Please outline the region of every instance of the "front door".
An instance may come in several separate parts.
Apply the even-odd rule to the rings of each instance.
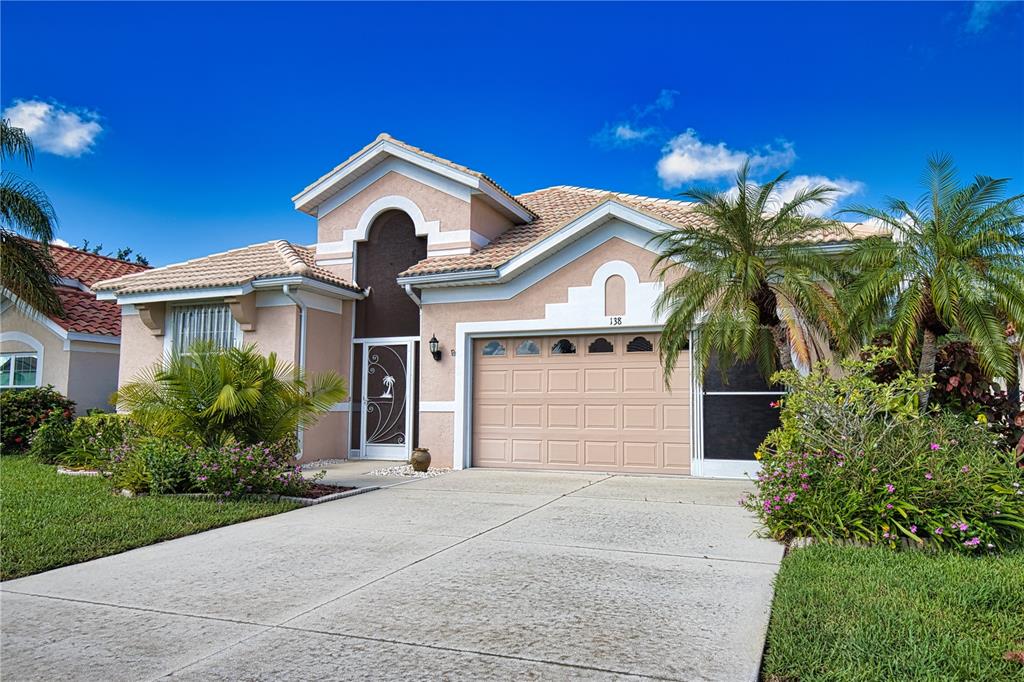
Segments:
[[[375,343],[368,341],[363,344],[363,372],[362,381],[363,403],[361,428],[363,457],[373,459],[407,460],[411,452],[413,407],[412,403],[411,378],[413,371],[414,341]]]

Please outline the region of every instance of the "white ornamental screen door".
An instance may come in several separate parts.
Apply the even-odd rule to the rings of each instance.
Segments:
[[[363,370],[362,382],[363,404],[361,421],[362,457],[372,459],[407,460],[411,452],[413,405],[412,379],[414,371],[414,341],[378,342],[365,341],[363,345]]]

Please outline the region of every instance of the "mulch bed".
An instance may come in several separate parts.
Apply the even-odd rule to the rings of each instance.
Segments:
[[[357,489],[355,487],[349,486],[336,486],[314,483],[305,493],[300,496],[295,496],[305,499],[318,499],[325,496]]]

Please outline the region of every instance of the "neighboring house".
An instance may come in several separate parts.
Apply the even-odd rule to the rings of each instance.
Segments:
[[[97,300],[91,288],[97,281],[144,271],[148,267],[52,244],[50,250],[61,278],[56,288],[65,312],[65,317],[48,317],[41,314],[27,315],[8,297],[0,297],[0,391],[50,385],[74,401],[80,414],[91,408],[111,410],[110,396],[117,388],[121,324],[120,310],[114,302]]]
[[[124,383],[165,353],[203,337],[226,344],[255,343],[310,371],[334,370],[349,378],[352,396],[303,435],[303,458],[406,458],[413,446],[429,447],[436,465],[624,471],[734,477],[755,469],[752,450],[778,418],[769,405],[776,394],[753,372],[738,370],[727,387],[712,370],[705,386],[692,379],[685,354],[675,369],[671,392],[665,387],[657,350],[662,322],[652,310],[662,286],[653,270],[652,236],[681,223],[700,220],[685,202],[563,186],[512,196],[487,176],[383,135],[292,198],[297,209],[317,218],[317,244],[305,247],[278,240],[100,283],[100,296],[122,305],[124,345],[119,376]],[[845,245],[823,234],[822,248],[839,249]]]

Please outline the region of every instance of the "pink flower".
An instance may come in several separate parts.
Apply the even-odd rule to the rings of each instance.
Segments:
[[[934,532],[935,535],[942,535],[944,531],[943,527],[937,527]]]
[[[883,535],[884,538],[888,538],[890,537],[890,533],[888,532],[884,532]]]
[[[892,509],[893,507],[894,506],[890,503],[886,505],[886,509]]]
[[[785,502],[787,503],[791,503],[795,501],[796,497],[796,493],[791,492],[785,496]]]
[[[895,486],[890,483],[885,485],[887,490],[890,494],[895,492]]]
[[[939,444],[935,443],[931,443],[929,447],[933,451],[935,451],[940,450],[941,446]]]
[[[977,547],[981,542],[979,537],[972,537],[971,539],[963,542],[963,545],[970,548]]]
[[[968,473],[970,470],[969,466],[965,465],[961,468],[961,472],[964,473]]]
[[[924,474],[924,478],[928,480],[932,480],[933,478],[933,476],[931,472],[927,472]]]
[[[809,490],[810,486],[806,483],[801,483],[801,488],[806,491],[807,490]]]
[[[918,526],[911,524],[909,528],[911,533],[914,534],[918,533],[917,532],[917,527]]]
[[[966,532],[968,529],[968,524],[964,523],[960,523],[957,527],[962,532]]]

